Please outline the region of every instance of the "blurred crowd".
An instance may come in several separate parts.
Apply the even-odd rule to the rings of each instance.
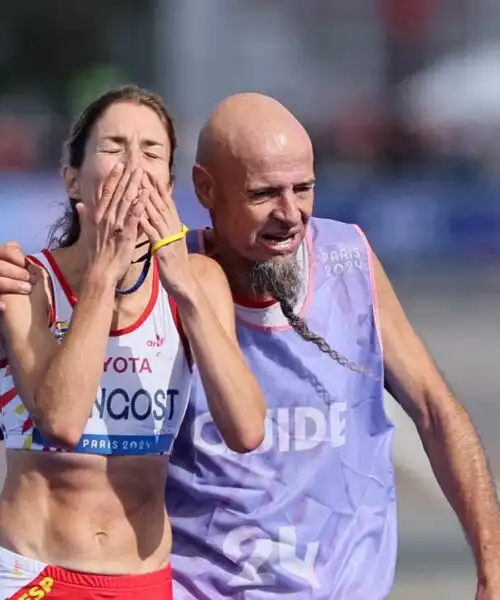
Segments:
[[[110,87],[131,82],[158,91],[173,110],[179,139],[177,201],[196,213],[188,176],[199,126],[216,102],[235,91],[260,91],[278,98],[304,122],[315,144],[318,175],[316,214],[361,223],[382,258],[397,265],[479,261],[500,256],[500,181],[498,177],[500,118],[500,42],[495,25],[500,18],[500,4],[492,0],[376,0],[329,0],[293,0],[279,5],[262,0],[214,0],[210,5],[191,0],[173,4],[162,0],[87,0],[68,11],[65,0],[34,4],[28,0],[8,4],[0,0],[0,205],[9,205],[0,234],[12,238],[29,205],[39,212],[33,218],[43,230],[47,216],[42,214],[39,197],[54,197],[62,145],[72,117],[93,97]]]
[[[326,168],[335,164],[360,170],[391,172],[403,169],[450,174],[454,171],[475,173],[494,172],[498,154],[496,136],[500,119],[500,81],[495,75],[500,65],[500,46],[488,34],[488,12],[469,2],[382,0],[376,3],[354,0],[348,9],[338,0],[327,3],[293,1],[278,9],[266,3],[243,0],[235,10],[224,0],[213,4],[223,18],[221,30],[230,24],[241,39],[253,40],[254,52],[248,55],[250,72],[253,61],[280,63],[280,70],[260,69],[262,91],[275,91],[285,103],[295,105],[310,130],[316,144],[319,165]],[[58,164],[60,147],[70,118],[93,95],[110,86],[131,81],[167,92],[167,101],[182,104],[182,92],[168,92],[183,79],[171,77],[174,62],[184,59],[173,50],[171,59],[155,59],[155,53],[168,52],[166,38],[180,16],[152,0],[142,3],[110,1],[105,8],[93,0],[70,15],[63,8],[63,3],[59,0],[36,9],[27,1],[4,7],[2,20],[6,35],[0,45],[0,73],[4,87],[0,99],[0,171],[27,171],[52,168]],[[160,13],[166,19],[162,30],[154,23]],[[184,78],[197,77],[197,70],[185,71]],[[201,115],[184,114],[183,119],[197,120]],[[247,85],[239,73],[238,87]],[[194,20],[193,3],[188,2],[190,14]],[[248,76],[249,86],[257,78]],[[127,42],[134,36],[134,48]],[[162,38],[156,45],[147,43]],[[235,74],[225,76],[232,82]]]

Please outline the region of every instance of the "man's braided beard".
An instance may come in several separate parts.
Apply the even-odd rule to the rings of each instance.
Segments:
[[[286,302],[293,308],[297,302],[301,286],[301,274],[296,255],[277,261],[263,261],[255,262],[249,270],[247,274],[248,280],[253,296],[257,297],[266,296],[270,296],[278,302]]]
[[[270,296],[280,304],[281,310],[290,325],[303,339],[316,345],[320,351],[326,354],[342,366],[346,367],[353,371],[374,377],[370,372],[350,361],[330,346],[326,340],[311,330],[305,320],[294,312],[302,285],[301,278],[302,274],[296,255],[277,261],[263,261],[254,263],[247,273],[248,281],[251,287],[252,294],[257,297],[262,296]]]

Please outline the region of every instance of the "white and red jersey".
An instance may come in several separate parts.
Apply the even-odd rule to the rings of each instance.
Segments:
[[[145,310],[135,323],[125,328],[110,332],[100,384],[92,410],[80,441],[71,451],[79,453],[112,455],[169,454],[186,411],[191,385],[191,369],[188,345],[181,328],[176,305],[160,284],[157,263],[153,261],[153,288],[151,298]],[[9,365],[4,363],[0,369],[0,421],[7,449],[46,450],[58,450],[46,440],[35,426],[21,398],[16,391]],[[45,250],[31,258],[48,272],[52,288],[52,300],[50,328],[56,338],[62,340],[70,323],[76,299],[49,251]]]

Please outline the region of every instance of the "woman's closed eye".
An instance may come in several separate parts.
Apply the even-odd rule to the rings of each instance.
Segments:
[[[111,154],[116,154],[122,151],[122,148],[118,147],[113,147],[115,148],[102,148],[100,151],[104,153]]]

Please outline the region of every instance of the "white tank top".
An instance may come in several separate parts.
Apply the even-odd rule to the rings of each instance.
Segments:
[[[70,452],[111,455],[169,454],[185,414],[191,385],[191,368],[188,344],[181,327],[176,305],[160,284],[157,263],[153,261],[153,289],[150,301],[144,312],[135,323],[123,329],[110,332],[103,373],[92,410],[79,444]],[[9,365],[0,365],[0,420],[6,448],[39,451],[61,450],[51,445],[34,425],[15,388]],[[45,250],[31,258],[48,272],[52,286],[52,301],[50,328],[56,338],[62,340],[71,320],[76,299],[49,251]]]

